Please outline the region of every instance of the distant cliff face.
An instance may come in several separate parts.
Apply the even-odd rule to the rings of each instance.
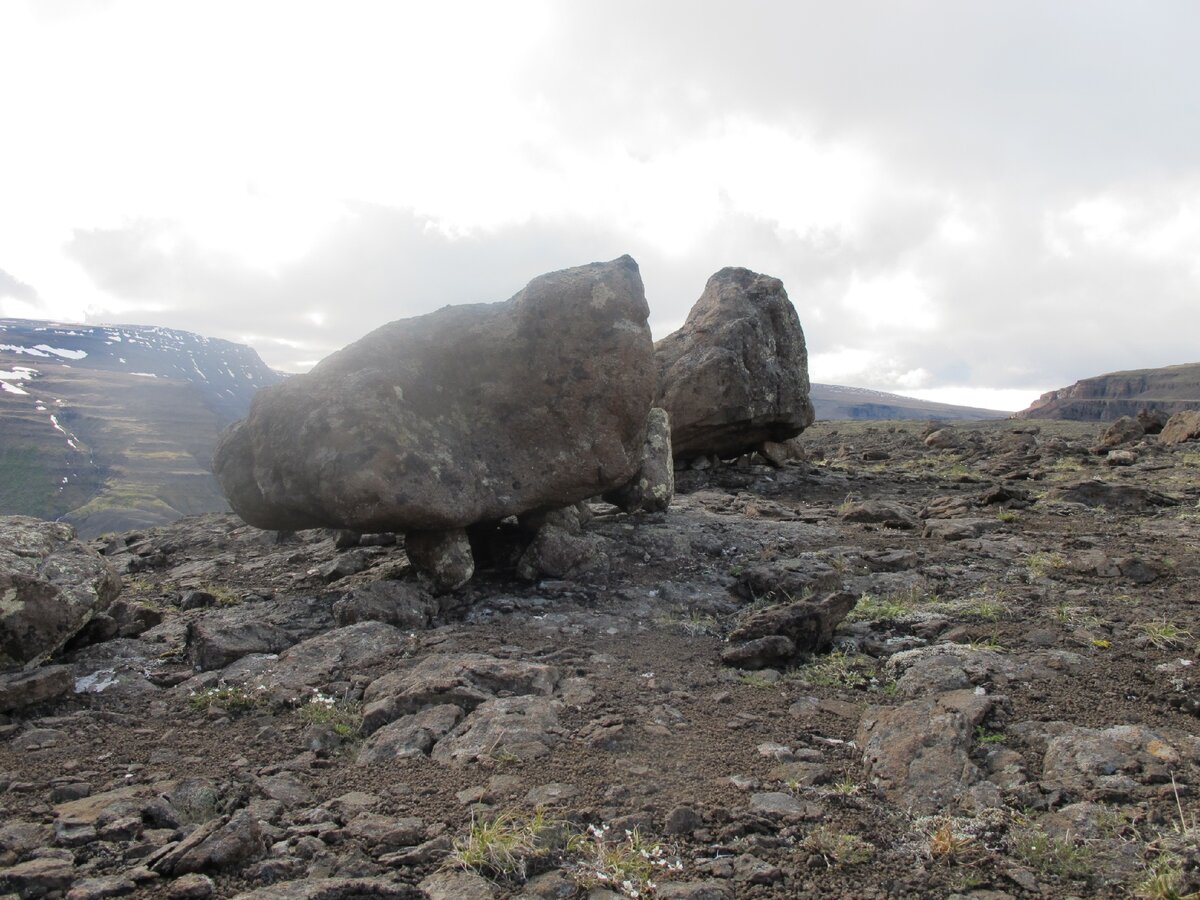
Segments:
[[[1116,372],[1085,379],[1065,388],[1046,393],[1027,409],[1016,415],[1023,418],[1050,418],[1089,421],[1110,421],[1125,416],[1134,416],[1143,409],[1158,409],[1170,414],[1185,410],[1200,409],[1200,363],[1159,368]]]
[[[24,514],[73,522],[83,536],[165,523],[186,514],[228,509],[210,471],[212,450],[220,430],[246,413],[257,388],[280,381],[283,376],[268,368],[251,347],[159,327],[71,325],[0,318],[0,514]]]

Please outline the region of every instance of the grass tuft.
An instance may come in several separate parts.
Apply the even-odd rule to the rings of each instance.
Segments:
[[[1178,626],[1173,622],[1164,618],[1160,620],[1137,623],[1132,627],[1137,631],[1141,632],[1156,649],[1171,649],[1182,645],[1192,638],[1191,632]]]
[[[1057,837],[1049,834],[1038,825],[1029,825],[1009,834],[1009,844],[1012,854],[1029,868],[1044,876],[1065,879],[1082,879],[1091,875],[1094,870],[1094,852],[1089,846],[1075,843],[1069,836]]]
[[[203,712],[215,707],[222,709],[231,714],[242,714],[257,706],[257,699],[241,687],[233,686],[219,686],[192,693],[189,697],[189,705],[196,711]]]
[[[821,857],[829,867],[856,865],[866,863],[872,858],[874,846],[855,835],[837,830],[827,825],[821,825],[811,831],[801,842],[801,846],[812,853]]]
[[[317,692],[299,709],[298,714],[302,720],[310,724],[329,725],[335,733],[343,737],[348,737],[358,733],[362,725],[362,702],[347,700],[337,700]]]

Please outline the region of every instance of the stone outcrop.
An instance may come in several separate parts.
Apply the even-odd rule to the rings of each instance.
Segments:
[[[853,594],[838,592],[817,601],[797,600],[764,608],[751,613],[729,634],[729,646],[722,652],[722,660],[725,664],[746,669],[756,669],[785,665],[810,653],[827,648],[837,627],[856,604],[857,599]]]
[[[973,730],[991,710],[991,700],[970,690],[957,690],[907,702],[897,707],[868,709],[860,722],[855,741],[861,749],[866,776],[888,799],[918,814],[931,814],[953,807],[960,802],[970,786],[981,779],[982,774],[970,757]]]
[[[1160,435],[1161,441],[1165,444],[1172,445],[1185,442],[1200,440],[1200,410],[1193,411],[1181,411],[1170,417],[1162,429]]]
[[[1027,409],[1015,415],[1021,418],[1052,418],[1092,421],[1114,421],[1124,416],[1136,417],[1145,410],[1157,410],[1171,414],[1183,411],[1200,409],[1200,362],[1166,367],[1115,372],[1084,379],[1070,386],[1044,394]]]
[[[1123,445],[1132,443],[1140,439],[1147,433],[1139,417],[1123,416],[1114,421],[1102,435],[1094,451],[1100,453]]]
[[[27,517],[0,518],[0,671],[35,666],[55,653],[99,612],[106,608],[121,592],[121,579],[99,554],[77,541],[71,525],[42,521]]]
[[[627,484],[641,465],[647,417],[653,399],[655,372],[643,287],[636,263],[629,256],[539,276],[507,302],[447,307],[428,315],[389,323],[322,361],[312,371],[258,392],[248,417],[225,433],[215,454],[214,469],[234,509],[250,524],[279,531],[332,526],[363,532],[442,532],[536,510],[565,506]]]
[[[780,280],[741,268],[724,268],[712,276],[681,329],[660,340],[654,348],[659,375],[659,396],[656,405],[666,410],[670,418],[673,452],[675,459],[712,455],[727,457],[753,450],[765,441],[783,441],[797,435],[813,421],[805,341],[799,318]]]

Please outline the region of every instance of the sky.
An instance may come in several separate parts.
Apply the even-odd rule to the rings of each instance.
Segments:
[[[1043,392],[1101,372],[1200,361],[1200,108],[1200,4],[1186,0],[1140,3],[1099,0],[856,0],[389,2],[277,0],[0,0],[0,316],[163,325],[252,344],[270,366],[297,372],[381,324],[455,303],[505,300],[540,273],[630,253],[640,263],[656,339],[679,327],[713,271],[735,264],[782,278],[806,332],[811,379],[999,409],[1021,409]]]

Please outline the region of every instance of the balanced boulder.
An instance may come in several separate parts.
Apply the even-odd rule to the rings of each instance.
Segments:
[[[48,522],[28,517],[0,517],[0,671],[35,666],[56,652],[99,612],[103,611],[121,592],[121,579],[101,556],[75,539],[73,527],[64,523]]]
[[[562,507],[624,485],[639,471],[655,384],[653,350],[641,277],[636,262],[628,256],[539,276],[507,302],[447,307],[425,316],[391,322],[322,361],[312,371],[259,391],[247,418],[224,433],[215,454],[214,469],[234,510],[253,526],[281,530],[331,526],[363,532],[450,532],[534,510]],[[441,546],[436,538],[421,537],[421,548]]]
[[[796,436],[813,421],[805,342],[798,316],[780,280],[741,268],[725,268],[713,274],[682,328],[659,341],[654,348],[659,377],[659,396],[656,405],[666,410],[670,420],[674,458],[688,459],[706,455],[733,456],[755,449],[765,442],[780,442]]]

